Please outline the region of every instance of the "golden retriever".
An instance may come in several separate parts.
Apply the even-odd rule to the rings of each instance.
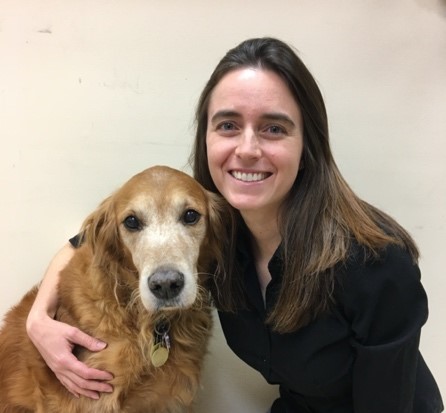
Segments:
[[[217,240],[223,230],[221,219],[222,204],[215,195],[203,189],[194,179],[182,172],[163,166],[154,166],[133,177],[115,193],[104,201],[85,221],[82,228],[82,243],[61,275],[59,289],[60,305],[55,318],[72,325],[108,343],[106,350],[94,354],[82,348],[75,348],[76,355],[90,366],[112,372],[114,391],[110,394],[102,394],[98,401],[84,397],[75,398],[59,382],[30,341],[25,330],[25,321],[37,291],[36,286],[6,315],[0,335],[0,413],[34,412],[39,413],[109,413],[125,412],[140,413],[191,412],[199,383],[200,373],[212,323],[209,294],[205,286],[206,274],[221,261]]]

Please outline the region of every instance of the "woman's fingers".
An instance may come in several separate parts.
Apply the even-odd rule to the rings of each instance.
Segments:
[[[67,335],[67,351],[61,352],[52,367],[55,374],[62,383],[73,395],[78,397],[80,395],[96,399],[100,398],[100,393],[105,392],[109,393],[113,391],[113,387],[107,382],[113,379],[113,375],[107,371],[91,368],[78,360],[72,353],[72,347],[75,345],[81,345],[93,351],[98,351],[102,349],[106,346],[104,343],[89,336],[75,328],[71,328]]]
[[[102,341],[90,336],[87,334],[76,328],[73,327],[69,329],[68,340],[72,343],[78,345],[87,349],[94,352],[102,350],[108,345]]]
[[[96,339],[84,333],[76,328],[54,320],[49,317],[38,320],[38,326],[35,323],[29,334],[31,338],[47,364],[59,380],[67,389],[71,393],[77,398],[81,395],[95,399],[99,398],[101,392],[109,392],[113,391],[113,387],[106,381],[113,380],[113,375],[109,372],[89,367],[77,359],[72,352],[75,345],[81,346],[93,351],[100,351],[106,347],[106,343]]]

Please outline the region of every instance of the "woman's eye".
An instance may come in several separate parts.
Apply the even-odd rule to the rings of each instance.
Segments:
[[[199,220],[201,216],[197,211],[190,209],[185,211],[182,217],[182,222],[187,225],[192,225],[196,224]]]
[[[219,130],[225,132],[230,132],[234,130],[235,130],[235,125],[231,122],[224,122],[220,124],[219,124],[217,128]]]
[[[276,125],[271,125],[273,126],[270,126],[266,129],[268,133],[275,134],[281,134],[285,133],[285,129],[280,126]]]
[[[137,231],[141,229],[142,227],[141,223],[138,218],[132,215],[130,215],[124,219],[123,223],[126,228],[131,231]]]

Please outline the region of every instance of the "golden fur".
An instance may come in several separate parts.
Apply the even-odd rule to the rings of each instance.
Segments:
[[[75,348],[76,355],[90,366],[112,372],[114,392],[110,394],[102,394],[98,401],[83,397],[76,399],[59,382],[30,341],[25,330],[25,322],[38,288],[33,289],[6,316],[0,335],[0,413],[108,413],[127,412],[138,413],[191,412],[212,322],[210,311],[209,295],[204,286],[207,270],[220,259],[216,240],[221,231],[219,200],[186,174],[166,167],[150,168],[135,176],[104,202],[85,222],[82,230],[83,242],[61,275],[59,289],[60,305],[56,317],[108,343],[107,349],[94,354],[82,348]],[[170,327],[171,350],[166,364],[157,368],[151,364],[149,354],[154,338],[154,327],[160,319],[168,320]],[[156,297],[148,287],[153,273],[163,274],[182,273],[184,280],[184,287],[176,297]]]

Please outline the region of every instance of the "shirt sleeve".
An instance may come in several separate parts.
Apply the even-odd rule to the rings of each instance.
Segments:
[[[396,246],[388,246],[379,258],[365,260],[364,256],[357,256],[353,265],[346,271],[343,286],[343,298],[345,315],[351,324],[353,339],[352,345],[355,350],[356,356],[353,368],[353,400],[355,413],[412,413],[419,354],[418,348],[421,328],[428,317],[427,297],[420,281],[420,271],[408,252]]]

